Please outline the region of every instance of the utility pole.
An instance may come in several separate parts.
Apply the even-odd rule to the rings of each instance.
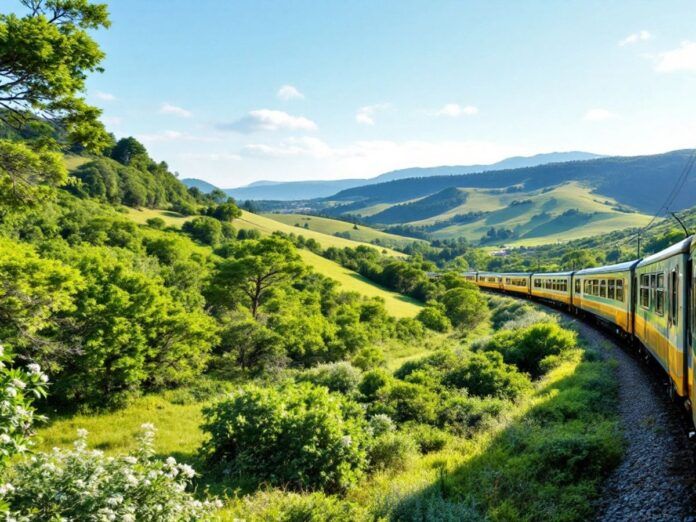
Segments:
[[[640,258],[640,252],[641,240],[641,236],[639,233],[637,241],[637,258]]]
[[[676,219],[683,229],[685,234],[685,237],[689,237],[689,235],[690,235],[688,230],[683,222],[675,212],[670,212],[670,214]]]

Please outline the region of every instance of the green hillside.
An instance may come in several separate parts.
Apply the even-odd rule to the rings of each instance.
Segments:
[[[384,299],[387,311],[395,317],[415,317],[422,307],[422,303],[403,295],[389,291],[377,285],[360,275],[332,261],[304,249],[299,252],[305,264],[313,267],[317,272],[338,282],[343,290],[357,292],[367,297],[379,297]]]
[[[345,221],[323,217],[300,214],[263,214],[263,216],[296,228],[301,228],[295,232],[304,234],[308,230],[320,232],[324,234],[333,235],[342,234],[347,239],[369,243],[379,241],[378,245],[388,246],[394,248],[402,248],[418,240],[387,233],[367,226],[359,225],[355,228],[353,224]]]

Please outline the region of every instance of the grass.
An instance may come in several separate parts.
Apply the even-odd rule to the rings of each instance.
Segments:
[[[391,315],[398,318],[405,317],[413,317],[419,312],[423,304],[409,297],[387,290],[364,277],[336,263],[304,249],[298,251],[304,262],[320,273],[338,282],[343,290],[357,292],[367,297],[379,297],[384,299],[387,312]]]
[[[91,159],[86,157],[70,154],[66,154],[64,157],[65,164],[68,170],[68,171],[72,171],[76,169],[87,162],[91,161]]]
[[[263,214],[264,216],[287,225],[294,226],[298,229],[296,233],[304,233],[306,229],[303,228],[306,223],[309,229],[329,235],[334,235],[338,233],[348,233],[353,240],[369,243],[378,240],[380,244],[392,247],[402,248],[414,242],[425,242],[421,240],[409,238],[388,233],[362,225],[358,225],[356,230],[353,224],[348,222],[329,218],[300,214]]]

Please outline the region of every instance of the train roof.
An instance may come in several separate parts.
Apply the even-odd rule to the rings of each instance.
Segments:
[[[500,276],[504,276],[523,277],[527,277],[533,274],[530,272],[512,272],[510,273],[499,273]]]
[[[535,272],[531,275],[535,276],[546,276],[565,277],[572,276],[574,272],[572,271],[565,271],[561,272]]]
[[[638,264],[640,260],[635,260],[626,262],[610,265],[580,270],[575,272],[575,275],[580,276],[607,273],[617,272],[628,271],[632,270]]]
[[[689,253],[693,235],[663,250],[645,258],[638,264],[638,267],[643,266],[669,258],[679,254]]]

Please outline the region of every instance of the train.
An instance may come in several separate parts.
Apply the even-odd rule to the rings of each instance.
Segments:
[[[692,420],[696,426],[696,389],[694,384],[696,365],[696,240],[691,236],[648,257],[611,265],[561,272],[524,272],[504,273],[471,271],[462,273],[462,277],[483,289],[540,300],[562,307],[575,314],[591,316],[610,327],[636,347],[653,357],[664,371],[670,382],[670,394],[677,400],[682,400],[691,413]]]

